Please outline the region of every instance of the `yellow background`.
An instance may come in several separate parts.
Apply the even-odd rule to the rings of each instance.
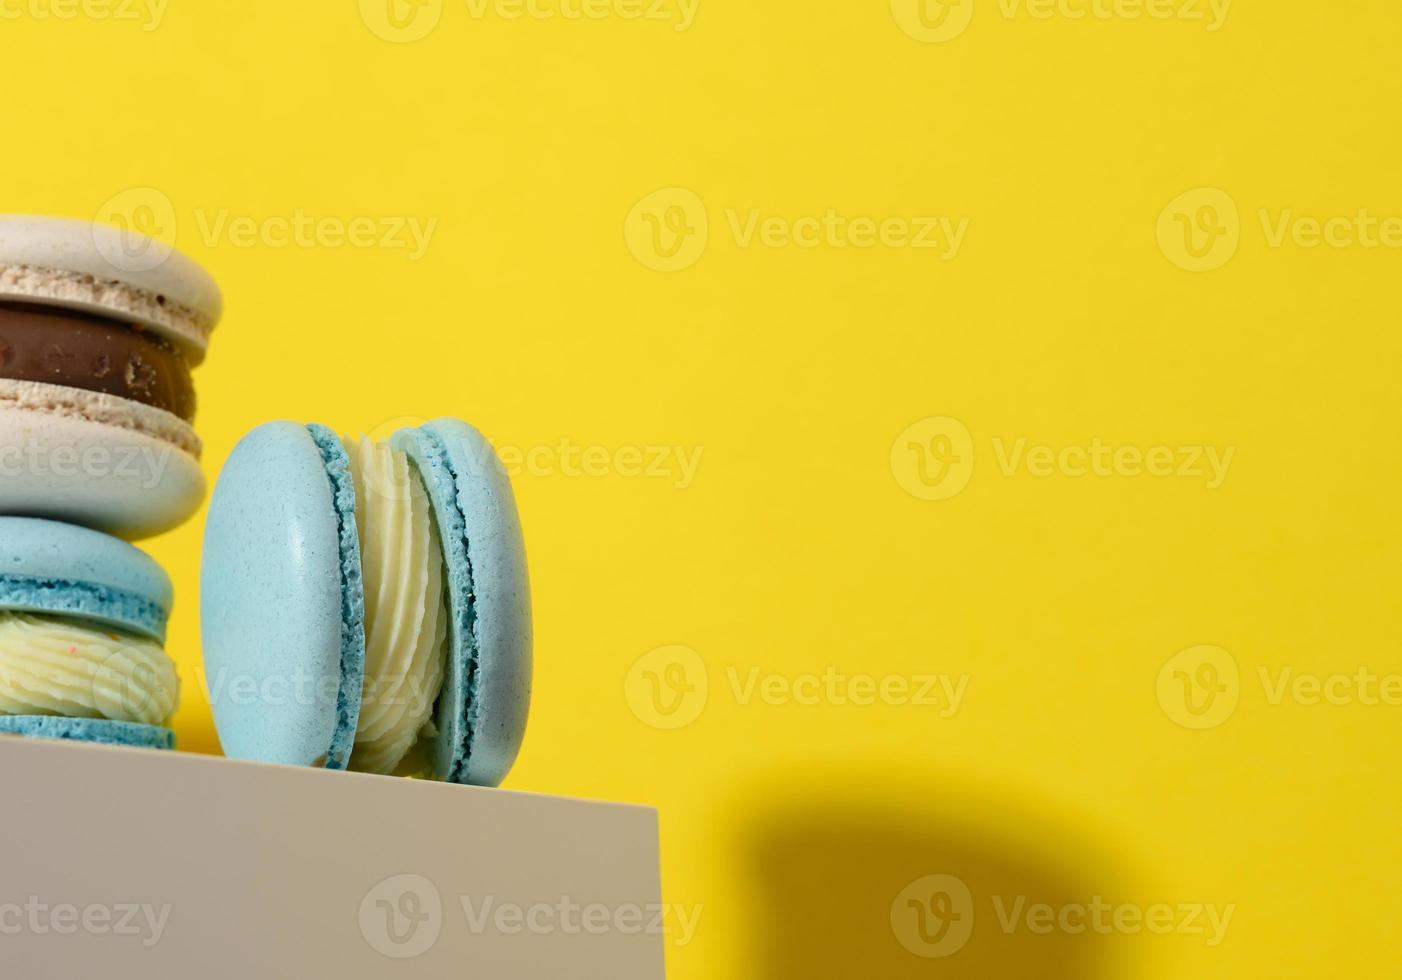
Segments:
[[[1401,8],[1392,1],[1237,0],[1222,25],[1145,17],[1006,14],[995,0],[979,0],[965,31],[938,44],[911,37],[913,3],[700,0],[694,23],[473,14],[465,0],[445,0],[435,29],[412,44],[377,37],[354,1],[171,0],[158,24],[96,14],[44,19],[48,0],[7,0],[0,38],[7,87],[3,210],[98,216],[121,191],[151,187],[173,205],[173,240],[217,275],[228,309],[198,382],[210,480],[243,431],[277,416],[368,432],[400,416],[461,415],[505,448],[548,447],[515,477],[530,553],[537,621],[537,679],[530,733],[510,787],[654,803],[661,811],[666,900],[704,912],[694,941],[667,950],[674,977],[1027,976],[1078,978],[1394,977],[1400,951],[1398,705],[1273,703],[1260,676],[1401,671],[1397,600],[1398,248],[1273,246],[1260,216],[1402,215]],[[1201,904],[1235,908],[1224,942],[1197,935],[1004,933],[991,902]],[[735,233],[755,208],[763,216],[969,219],[958,254],[906,247],[771,246]],[[1225,478],[1006,473],[999,456],[1015,445],[1086,446],[1215,447],[1235,453]],[[200,519],[147,545],[178,583],[171,642],[187,682],[177,729],[185,749],[219,750],[197,675]],[[960,710],[820,695],[815,705],[743,696],[750,673],[793,680],[830,670],[876,678],[967,677]],[[208,233],[217,217],[437,220],[427,253]],[[916,957],[901,943],[902,890],[930,875],[953,875],[972,893],[973,940],[946,958]],[[1178,652],[1204,647],[1225,678],[1226,720],[1198,731],[1159,674]],[[570,475],[553,449],[571,446],[702,451],[694,481],[633,475],[611,455],[604,475]],[[1224,232],[1228,259],[1205,272],[1184,271],[1171,232],[1183,222]],[[933,444],[968,485],[947,500],[921,500],[916,448]],[[682,270],[647,252],[649,222],[691,230]],[[681,676],[682,716],[650,708],[651,685]],[[1225,193],[1237,211],[1201,211]]]

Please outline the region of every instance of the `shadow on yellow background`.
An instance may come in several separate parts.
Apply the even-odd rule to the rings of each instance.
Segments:
[[[1022,816],[937,779],[871,779],[836,770],[788,777],[782,803],[742,822],[744,842],[739,849],[759,898],[747,974],[778,980],[929,977],[1065,980],[1097,980],[1115,975],[1106,948],[1091,935],[1037,934],[1028,930],[1021,916],[1010,934],[1000,919],[1042,903],[1057,908],[1083,903],[1106,886],[1108,862],[1067,827]],[[910,799],[903,807],[882,801]]]

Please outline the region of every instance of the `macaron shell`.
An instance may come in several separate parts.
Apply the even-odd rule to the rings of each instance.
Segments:
[[[272,422],[252,430],[233,450],[216,485],[206,526],[202,572],[201,619],[205,666],[216,725],[225,754],[237,758],[302,766],[343,767],[350,748],[345,734],[348,706],[342,704],[342,539],[337,500],[320,448],[307,427],[291,422]],[[358,715],[359,678],[352,682]],[[359,642],[362,659],[364,645],[362,621]],[[352,737],[357,719],[348,719]]]
[[[52,304],[144,324],[181,347],[192,365],[204,360],[209,335],[222,314],[222,296],[212,277],[193,260],[163,243],[130,230],[71,219],[26,215],[0,215],[0,299]]]
[[[521,526],[509,480],[490,443],[476,429],[457,419],[445,418],[396,433],[390,444],[410,456],[423,476],[441,536],[448,577],[451,628],[448,666],[436,718],[440,736],[433,752],[435,775],[447,781],[487,786],[499,785],[517,757],[526,726],[532,677],[532,625],[528,574]]]
[[[206,491],[205,478],[196,457],[178,446],[139,429],[95,420],[81,414],[81,400],[52,409],[37,407],[30,398],[12,402],[0,390],[0,513],[29,515],[75,523],[131,540],[153,536],[180,525],[197,511]]]
[[[107,626],[126,630],[163,642],[174,591],[168,575],[153,559],[127,543],[89,529],[46,520],[18,517],[0,517],[0,610],[59,614],[81,618]]]
[[[167,728],[101,719],[71,718],[52,716],[0,716],[0,737],[8,736],[84,742],[138,748],[174,750],[176,742],[174,732]]]

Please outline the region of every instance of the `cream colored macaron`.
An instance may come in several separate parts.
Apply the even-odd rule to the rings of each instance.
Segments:
[[[191,369],[205,358],[210,335],[222,312],[222,298],[213,280],[200,266],[164,243],[132,231],[76,220],[29,216],[0,216],[0,514],[45,517],[83,525],[133,540],[172,529],[193,514],[203,499],[206,484],[199,466],[200,441],[194,430],[195,398]]]

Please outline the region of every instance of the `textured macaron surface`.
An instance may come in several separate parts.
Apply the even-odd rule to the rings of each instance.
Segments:
[[[60,386],[0,378],[0,461],[4,461],[0,484],[0,513],[29,515],[90,527],[130,540],[152,536],[178,526],[197,510],[205,495],[205,478],[195,454],[200,450],[192,428],[174,415],[116,396]]]
[[[133,723],[83,718],[68,718],[49,716],[0,716],[0,737],[11,736],[94,743],[128,747],[173,750],[176,742],[174,732],[167,728]]]
[[[476,429],[460,420],[445,418],[394,434],[391,446],[408,454],[423,476],[440,533],[447,572],[450,615],[448,663],[437,715],[438,739],[434,752],[435,776],[446,781],[492,786],[500,783],[515,760],[524,735],[530,699],[532,668],[532,625],[528,574],[520,522],[508,476],[489,442]]]
[[[52,304],[146,325],[179,346],[193,365],[203,360],[210,334],[222,314],[222,296],[212,277],[193,260],[164,244],[127,229],[71,219],[29,215],[0,215],[0,299]]]
[[[216,485],[207,519],[202,570],[201,621],[206,672],[216,725],[225,753],[233,757],[290,765],[344,767],[354,735],[363,665],[354,663],[357,650],[363,659],[363,607],[354,526],[354,495],[338,440],[315,437],[308,427],[290,422],[271,422],[251,431],[233,450]],[[341,481],[328,472],[326,453],[330,442],[340,454]]]
[[[163,642],[174,593],[169,578],[155,561],[135,547],[100,532],[60,522],[21,517],[0,517],[0,609],[64,615],[124,629]]]

